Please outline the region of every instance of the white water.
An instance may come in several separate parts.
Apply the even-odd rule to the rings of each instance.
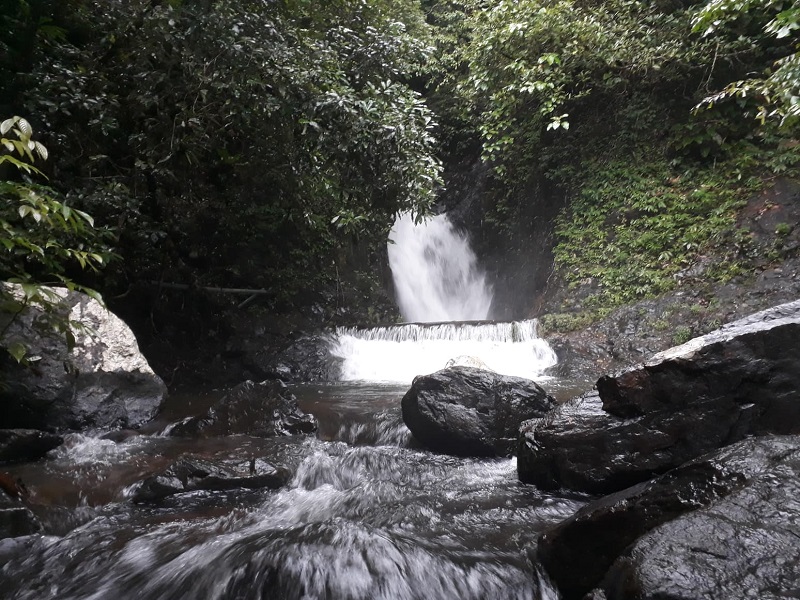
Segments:
[[[414,223],[410,214],[399,215],[389,236],[388,255],[399,307],[404,320],[408,322],[430,322],[483,320],[488,318],[493,293],[491,287],[487,284],[485,274],[479,269],[475,255],[469,246],[467,238],[456,230],[446,215],[438,215],[418,225]]]
[[[534,320],[507,323],[479,322],[487,319],[492,301],[492,291],[465,236],[456,231],[446,215],[439,215],[417,226],[407,213],[398,217],[390,235],[388,251],[399,306],[404,319],[414,323],[369,329],[359,328],[338,328],[330,353],[342,360],[340,380],[400,383],[410,383],[416,375],[431,373],[446,367],[451,360],[457,359],[457,363],[488,368],[501,374],[540,379],[544,370],[556,364],[556,355],[546,342],[538,337]]]
[[[342,359],[341,380],[346,381],[378,381],[400,383],[410,383],[416,375],[431,373],[444,368],[451,359],[468,356],[482,362],[490,369],[502,374],[536,379],[541,378],[544,370],[556,364],[557,358],[547,342],[537,336],[535,320],[506,323],[473,323],[409,324],[369,329],[339,328],[330,353]]]

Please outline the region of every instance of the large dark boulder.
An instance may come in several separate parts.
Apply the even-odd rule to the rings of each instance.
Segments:
[[[546,532],[539,539],[536,555],[566,600],[581,598],[599,583],[616,559],[635,541],[659,525],[713,503],[762,477],[788,456],[800,452],[800,436],[770,437],[745,440],[685,464],[651,481],[637,485],[587,504],[574,515]]]
[[[317,426],[316,419],[299,408],[296,398],[284,383],[278,380],[266,381],[258,383],[248,380],[236,386],[203,415],[190,418],[176,425],[169,433],[174,436],[190,436],[201,435],[210,436],[244,434],[259,437],[282,436],[316,432]]]
[[[166,395],[166,385],[152,370],[139,350],[135,337],[125,323],[89,296],[61,289],[52,289],[53,295],[59,299],[54,313],[49,313],[37,305],[31,305],[12,318],[6,315],[7,322],[2,339],[4,346],[20,343],[27,348],[32,367],[23,367],[7,357],[0,365],[0,376],[7,385],[0,394],[0,402],[3,406],[0,426],[8,428],[26,428],[52,430],[73,430],[91,428],[136,427],[152,419],[158,412]],[[51,325],[53,314],[81,325],[74,330],[74,344],[69,344],[65,336],[54,332]]]
[[[640,367],[598,381],[598,395],[569,403],[545,419],[534,420],[522,426],[518,461],[520,479],[547,489],[563,487],[594,493],[610,493],[660,474],[700,455],[752,435],[800,433],[800,301],[758,313],[658,355]]]
[[[510,455],[514,452],[519,426],[525,420],[546,414],[555,406],[555,400],[533,381],[524,378],[505,376],[490,371],[469,367],[450,367],[429,375],[417,376],[402,400],[402,413],[404,422],[418,441],[432,450],[459,455],[474,456]]]
[[[635,417],[658,411],[674,411],[689,408],[697,403],[729,400],[746,407],[748,420],[753,433],[778,431],[800,423],[800,300],[768,309],[727,325],[718,330],[656,355],[643,365],[614,376],[603,376],[597,383],[604,409],[611,414],[621,417]]]
[[[63,444],[63,438],[58,435],[37,430],[23,429],[0,429],[0,463],[22,462],[35,461],[45,456],[47,452]]]
[[[137,503],[158,501],[176,494],[200,490],[212,490],[217,491],[241,488],[249,489],[278,488],[289,482],[290,472],[282,467],[277,467],[259,458],[235,464],[222,464],[185,456],[168,467],[163,473],[149,477],[142,482],[134,493],[132,500]]]
[[[661,525],[639,539],[611,567],[600,587],[608,600],[702,598],[725,600],[736,598],[796,598],[800,593],[800,441],[794,437],[789,440],[779,438],[743,444],[728,456],[719,458],[722,466],[730,465],[733,472],[739,469],[746,480],[730,492],[706,506]],[[752,460],[746,453],[756,450]]]

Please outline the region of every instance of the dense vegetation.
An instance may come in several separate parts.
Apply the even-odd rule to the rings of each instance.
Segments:
[[[527,243],[519,223],[540,218],[541,212],[529,206],[546,200],[536,195],[542,180],[564,193],[565,202],[556,224],[555,264],[562,285],[591,288],[591,293],[559,308],[600,315],[618,305],[675,288],[683,272],[702,264],[704,278],[725,280],[748,270],[748,233],[737,226],[737,215],[745,200],[776,175],[790,173],[800,159],[795,138],[800,86],[796,63],[797,6],[790,2],[719,0],[708,2],[605,0],[601,3],[576,0],[475,3],[460,22],[467,41],[457,52],[463,69],[443,78],[444,85],[460,98],[461,122],[474,124],[482,142],[483,158],[493,166],[495,186],[486,219],[498,229],[495,239],[521,238],[508,247],[522,249]]]
[[[419,13],[403,3],[330,2],[323,9],[310,2],[191,2],[6,0],[7,62],[1,67],[5,112],[28,115],[54,153],[51,179],[67,197],[117,233],[116,251],[122,256],[102,285],[121,291],[135,281],[176,281],[194,286],[220,286],[268,289],[273,306],[289,302],[304,291],[321,289],[336,276],[353,244],[383,243],[396,211],[427,212],[439,181],[439,166],[433,152],[432,115],[409,82],[425,60],[427,48],[413,33]]]
[[[566,199],[556,225],[555,267],[564,285],[591,284],[596,291],[576,310],[597,311],[672,288],[678,274],[712,255],[706,276],[725,280],[743,270],[748,232],[737,229],[737,212],[743,201],[770,177],[792,170],[799,158],[795,136],[800,106],[797,47],[798,8],[789,0],[462,0],[337,0],[320,4],[303,0],[67,0],[0,0],[0,115],[25,115],[51,150],[48,195],[78,216],[91,213],[97,225],[77,234],[112,233],[111,246],[83,257],[118,257],[100,276],[73,267],[75,256],[63,256],[58,271],[64,278],[96,286],[113,298],[141,284],[156,289],[163,283],[267,290],[265,304],[272,312],[316,304],[331,312],[337,303],[376,302],[384,239],[397,211],[429,212],[441,185],[442,162],[451,167],[472,152],[491,166],[491,184],[484,203],[485,221],[504,252],[524,250],[520,234],[542,200],[532,193],[543,180]],[[19,207],[19,189],[36,190],[31,174],[8,168],[1,172],[6,215]],[[5,278],[19,277],[20,263],[8,255],[0,264]],[[28,220],[31,239],[48,233]],[[342,282],[352,293],[342,300]]]

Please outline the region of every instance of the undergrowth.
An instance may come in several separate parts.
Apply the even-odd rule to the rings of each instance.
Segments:
[[[608,159],[596,158],[585,162],[581,176],[572,184],[573,196],[557,222],[558,243],[555,249],[555,267],[565,283],[573,289],[583,286],[591,290],[576,307],[579,314],[557,329],[575,329],[575,321],[594,321],[615,307],[670,291],[691,278],[722,282],[750,272],[757,249],[752,246],[750,232],[738,225],[739,212],[753,194],[769,185],[769,177],[785,172],[798,164],[800,156],[795,145],[786,143],[756,144],[739,143],[726,159],[703,163],[667,157],[666,153],[653,152],[652,146]]]

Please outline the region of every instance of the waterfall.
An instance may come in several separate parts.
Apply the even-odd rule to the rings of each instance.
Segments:
[[[488,318],[492,297],[491,287],[487,284],[485,275],[478,267],[476,258],[465,236],[457,231],[446,215],[438,215],[420,224],[415,224],[410,214],[399,215],[389,236],[388,255],[400,311],[406,322],[430,322],[480,320]]]
[[[538,379],[546,368],[556,365],[557,357],[546,341],[538,337],[536,320],[499,323],[482,322],[421,324],[417,323],[373,328],[338,328],[331,353],[342,360],[341,379],[345,381],[377,381],[401,383],[410,383],[416,375],[425,374],[444,368],[451,359],[459,359],[463,362],[480,364],[499,373]]]
[[[492,301],[492,291],[465,236],[459,233],[444,214],[417,225],[408,213],[398,217],[390,235],[388,251],[399,306],[404,319],[412,323],[374,328],[338,328],[331,347],[331,354],[341,360],[341,380],[410,383],[416,375],[431,373],[446,367],[454,358],[456,363],[488,368],[502,374],[540,379],[544,370],[557,363],[556,355],[547,343],[538,337],[536,321],[496,322],[486,321]]]

